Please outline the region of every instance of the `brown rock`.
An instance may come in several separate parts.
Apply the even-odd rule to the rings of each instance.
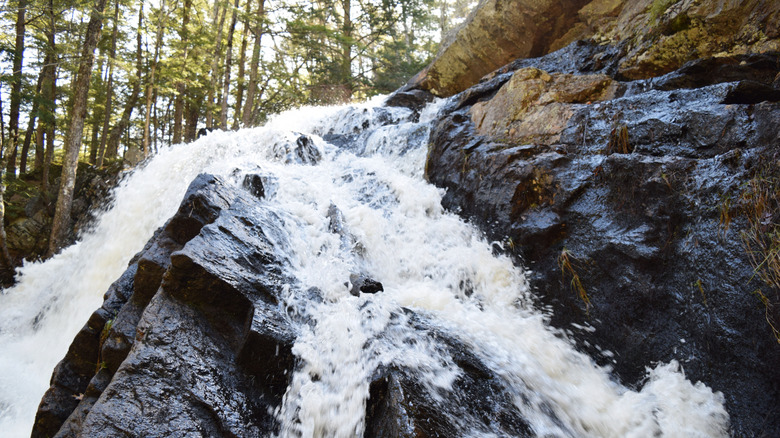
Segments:
[[[704,57],[780,51],[780,2],[749,0],[740,2],[677,0],[605,0],[581,1],[482,0],[463,25],[443,44],[439,54],[429,66],[409,82],[410,87],[427,90],[438,96],[450,96],[466,89],[494,70],[518,58],[538,57],[564,47],[576,40],[591,39],[601,44],[621,43],[626,50],[620,62],[618,73],[626,79],[644,79],[666,74],[679,68],[688,61]]]
[[[410,81],[413,87],[425,89],[438,96],[449,96],[464,90],[478,81],[483,76],[517,58],[540,56],[548,52],[552,43],[566,33],[577,20],[577,11],[588,1],[584,0],[566,1],[542,0],[481,0],[477,8],[448,40],[443,43],[442,48],[434,61],[423,71]]]
[[[514,143],[532,143],[551,144],[558,141],[561,133],[574,113],[576,104],[583,104],[615,98],[620,93],[621,85],[605,75],[587,75],[551,74],[536,68],[531,67],[518,70],[507,83],[503,85],[492,99],[475,104],[469,111],[479,134],[498,139],[509,140]]]

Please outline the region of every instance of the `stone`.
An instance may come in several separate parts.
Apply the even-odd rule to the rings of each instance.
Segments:
[[[350,276],[350,281],[351,285],[350,292],[353,296],[358,296],[362,293],[372,294],[384,291],[383,285],[379,282],[364,275],[352,274]]]
[[[446,361],[458,368],[461,372],[448,391],[440,391],[435,398],[414,378],[414,371],[400,367],[390,367],[379,370],[370,385],[366,411],[366,429],[363,437],[424,437],[461,436],[464,432],[460,424],[465,424],[478,434],[497,436],[530,437],[535,436],[527,422],[517,414],[514,397],[506,391],[495,374],[472,353],[466,345],[442,332],[431,327],[424,317],[411,311],[407,311],[407,322],[414,327],[421,338],[436,339],[441,346]]]
[[[265,198],[265,190],[261,176],[256,174],[246,175],[243,180],[242,185],[245,188],[252,194],[259,199]]]
[[[199,175],[190,186],[177,213],[155,233],[124,274],[107,292],[105,301],[74,340],[68,354],[58,366],[38,411],[32,436],[113,436],[124,433],[147,436],[188,431],[208,436],[231,430],[242,437],[272,430],[274,421],[268,413],[268,406],[280,403],[293,362],[291,347],[295,336],[286,318],[273,303],[284,280],[279,275],[278,264],[263,233],[262,221],[270,232],[278,218],[267,219],[259,212],[250,218],[240,213],[253,198],[210,175]],[[236,240],[239,235],[247,241],[231,249],[233,264],[226,262],[227,252],[215,260],[211,254]],[[242,268],[248,283],[233,281]]]
[[[470,114],[478,133],[495,139],[499,138],[518,143],[537,143],[550,144],[558,141],[561,132],[575,112],[576,104],[586,104],[615,98],[620,94],[622,87],[618,82],[605,75],[587,75],[553,74],[531,67],[518,69],[509,81],[503,85],[491,99],[475,103],[471,108]]]

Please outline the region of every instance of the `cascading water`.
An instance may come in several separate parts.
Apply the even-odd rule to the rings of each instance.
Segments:
[[[0,430],[9,436],[27,436],[52,370],[87,317],[99,304],[103,293],[122,272],[130,259],[177,208],[189,182],[200,172],[210,172],[237,183],[248,172],[266,175],[266,205],[285,216],[286,246],[277,248],[289,262],[289,275],[303,286],[289,289],[285,305],[305,313],[293,351],[299,361],[281,405],[276,411],[281,436],[349,437],[363,435],[369,385],[377,370],[392,367],[408,370],[431,399],[455,403],[445,397],[463,371],[437,341],[414,328],[413,315],[422,315],[428,324],[461,343],[498,377],[517,414],[526,420],[534,434],[542,436],[725,436],[728,420],[721,397],[702,384],[690,384],[674,362],[651,369],[644,387],[637,391],[620,386],[560,334],[547,326],[545,314],[533,309],[524,275],[507,257],[494,255],[493,247],[474,228],[441,208],[441,191],[422,179],[430,121],[438,106],[429,106],[415,123],[409,109],[373,107],[369,104],[359,107],[302,109],[279,115],[264,127],[232,133],[216,132],[196,142],[164,150],[127,178],[117,190],[115,203],[80,242],[43,264],[28,264],[21,270],[19,284],[0,297]],[[450,408],[448,422],[458,426],[460,436],[500,436],[501,430],[475,418],[480,414]],[[315,166],[300,164],[307,159],[289,148],[302,133],[311,136],[320,160]],[[382,282],[384,292],[352,296],[349,276],[357,274]],[[317,303],[294,292],[317,287],[324,299]]]

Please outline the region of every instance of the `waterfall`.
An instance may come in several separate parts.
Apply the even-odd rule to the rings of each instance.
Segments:
[[[239,184],[245,174],[262,174],[268,182],[266,207],[280,212],[289,244],[278,249],[290,263],[288,274],[306,288],[317,288],[324,298],[316,303],[289,290],[285,304],[309,315],[292,350],[299,361],[282,403],[275,413],[284,437],[347,437],[362,435],[371,378],[380,368],[393,366],[411,370],[430,398],[443,398],[463,371],[436,341],[413,329],[412,315],[422,315],[430,325],[456,339],[499,377],[519,414],[527,420],[536,436],[725,436],[728,422],[722,395],[699,383],[689,383],[676,362],[648,368],[647,380],[640,390],[623,387],[610,378],[609,372],[578,351],[561,332],[548,327],[546,314],[534,308],[524,272],[505,256],[495,255],[494,246],[475,228],[441,207],[442,191],[426,183],[423,177],[430,123],[442,101],[428,106],[415,123],[411,109],[379,107],[377,101],[358,106],[300,109],[280,114],[263,127],[235,132],[214,132],[194,143],[166,148],[122,181],[115,194],[115,202],[80,241],[44,263],[27,263],[18,273],[19,282],[0,297],[0,428],[5,436],[28,436],[36,409],[52,371],[91,312],[100,305],[103,293],[157,229],[175,212],[191,179],[205,171]],[[462,436],[496,436],[500,433],[470,420],[470,413],[454,410],[450,422],[458,425]],[[321,158],[317,164],[306,163],[286,146],[306,134]],[[383,283],[383,293],[351,295],[350,275],[359,274]],[[336,215],[341,223],[339,233],[332,232]]]

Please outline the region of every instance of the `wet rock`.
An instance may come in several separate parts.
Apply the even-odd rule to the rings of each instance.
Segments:
[[[245,188],[252,194],[259,199],[263,198],[265,195],[265,190],[261,176],[256,174],[246,175],[243,180],[242,185]]]
[[[49,437],[54,436],[78,405],[92,378],[99,369],[99,355],[101,339],[107,322],[116,315],[132,293],[133,279],[137,268],[132,264],[125,273],[107,291],[103,306],[92,314],[88,322],[75,337],[65,357],[56,367],[51,378],[51,385],[44,395],[38,409],[31,437]]]
[[[773,364],[780,361],[780,350],[765,317],[767,312],[752,292],[768,287],[758,280],[740,235],[749,224],[733,203],[744,196],[746,181],[780,176],[773,164],[780,155],[780,128],[769,120],[780,120],[780,106],[772,101],[771,81],[780,71],[777,55],[697,62],[656,80],[625,83],[626,95],[589,104],[565,103],[565,116],[544,136],[530,124],[512,134],[483,126],[490,114],[495,125],[509,127],[512,111],[536,112],[546,105],[529,96],[529,109],[523,107],[520,98],[501,100],[510,82],[500,75],[467,91],[441,113],[433,131],[426,169],[427,179],[446,190],[443,205],[476,223],[531,270],[531,283],[542,305],[553,309],[551,323],[566,330],[574,323],[593,326],[596,330],[572,333],[583,349],[605,365],[612,366],[617,377],[630,386],[642,382],[648,362],[680,361],[689,380],[702,382],[724,393],[734,435],[780,434],[780,421],[769,420],[758,412],[777,412],[780,384]],[[619,358],[615,364],[599,350],[611,350]],[[574,274],[584,289],[572,288]],[[705,69],[713,69],[713,78],[706,78]]]
[[[401,90],[397,91],[387,98],[384,104],[387,106],[405,107],[419,112],[425,105],[433,100],[434,96],[426,91],[417,89],[418,90],[411,90],[405,91]]]
[[[298,134],[292,138],[286,138],[279,141],[273,145],[272,149],[274,156],[286,163],[295,163],[309,165],[316,165],[321,159],[321,153],[310,137],[302,134]]]
[[[246,207],[255,199],[209,175],[201,175],[192,183],[178,211],[131,262],[130,268],[106,295],[106,301],[74,341],[68,355],[55,370],[51,386],[39,408],[32,436],[115,436],[123,434],[154,436],[188,433],[197,436],[255,436],[272,432],[276,426],[270,411],[280,403],[293,365],[292,346],[295,336],[286,314],[276,305],[284,279],[266,233],[279,233],[280,218]]]
[[[351,286],[350,293],[354,296],[358,296],[362,293],[372,294],[384,291],[383,286],[380,282],[363,275],[351,274],[350,279]]]
[[[430,326],[422,316],[410,312],[409,322],[418,330],[420,337],[435,339],[442,349],[445,359],[458,368],[460,373],[448,390],[442,389],[431,395],[431,388],[424,387],[415,376],[415,370],[395,366],[380,370],[370,386],[366,412],[366,429],[363,437],[428,437],[461,436],[466,432],[479,435],[525,437],[534,436],[527,422],[518,415],[513,397],[502,385],[499,378],[461,342]]]

